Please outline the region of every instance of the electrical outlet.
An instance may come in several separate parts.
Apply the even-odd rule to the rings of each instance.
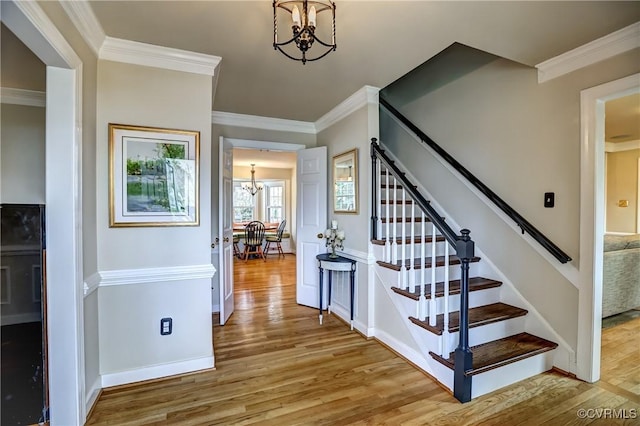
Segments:
[[[162,318],[160,322],[160,334],[163,335],[170,335],[172,332],[172,318],[168,317],[166,318]]]

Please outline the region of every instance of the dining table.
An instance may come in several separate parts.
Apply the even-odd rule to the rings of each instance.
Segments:
[[[234,232],[243,231],[249,222],[234,222],[233,225],[233,230]],[[266,222],[264,223],[265,227],[265,231],[272,231],[277,230],[278,226],[279,226],[279,222]]]

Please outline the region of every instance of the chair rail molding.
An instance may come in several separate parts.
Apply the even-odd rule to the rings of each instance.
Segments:
[[[3,104],[10,104],[26,106],[45,107],[46,99],[46,92],[40,91],[6,87],[0,87],[0,102]]]
[[[102,287],[126,285],[132,285],[158,282],[181,281],[199,279],[209,279],[213,277],[216,271],[215,267],[211,264],[200,264],[202,265],[179,266],[150,268],[102,271],[98,272],[88,279],[86,283],[89,289],[96,287],[95,282],[97,281],[97,287]]]

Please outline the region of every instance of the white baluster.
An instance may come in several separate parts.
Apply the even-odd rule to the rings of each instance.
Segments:
[[[411,198],[411,207],[410,209],[411,213],[410,236],[410,256],[411,264],[410,287],[410,291],[415,293],[415,264],[414,266],[415,258],[415,222],[416,224],[415,215],[415,210],[413,201]]]
[[[444,256],[445,260],[444,271],[444,315],[444,323],[443,327],[442,340],[444,351],[441,355],[448,356],[449,327],[449,269],[450,268],[449,261],[449,244],[447,240],[445,243],[445,251]]]
[[[426,233],[425,225],[426,221],[425,216],[423,211],[421,211],[421,232],[420,230],[421,239],[420,248],[421,246],[420,261],[420,293],[418,306],[418,310],[417,319],[424,320],[426,316],[426,306],[425,283],[425,275],[426,267],[425,269],[426,255],[426,238],[425,231]]]
[[[437,230],[434,224],[432,222],[431,243],[431,281],[430,279],[431,290],[430,288],[431,297],[429,305],[429,325],[434,326],[436,325],[436,317],[437,313],[436,302],[436,240]]]
[[[401,198],[401,203],[399,209],[397,203],[394,210],[400,210],[399,216],[400,224],[401,252],[401,270],[402,288],[407,289],[409,285],[408,286],[407,274],[408,266],[407,268],[406,245],[406,216],[404,210],[405,203],[406,199],[406,193],[404,185],[401,190],[402,197]]]
[[[392,261],[391,258],[391,243],[390,214],[389,207],[391,196],[390,187],[390,183],[389,170],[385,167],[386,191],[386,203],[385,208],[386,212],[385,214],[386,222],[385,233],[386,231],[385,252],[385,256],[384,260],[388,262]]]
[[[396,198],[396,180],[395,176],[392,176],[392,209],[391,207],[392,216],[390,219],[389,226],[392,226],[392,243],[393,247],[392,254],[392,263],[396,263],[398,261],[397,238],[397,217],[395,205]]]

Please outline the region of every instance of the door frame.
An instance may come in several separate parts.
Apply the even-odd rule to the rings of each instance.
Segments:
[[[249,149],[282,151],[295,152],[307,148],[306,146],[302,144],[256,140],[232,138],[221,136],[235,148],[244,148]],[[295,185],[292,181],[291,189],[292,187],[292,199],[294,198],[295,192]],[[224,158],[219,158],[218,165],[219,167],[223,167]],[[220,272],[218,275],[218,286],[222,285]],[[220,212],[224,211],[225,206],[218,206],[218,211]],[[219,265],[220,269],[224,270],[224,265]],[[298,197],[295,197],[297,207]],[[220,299],[219,304],[224,303]],[[219,228],[218,233],[222,232]],[[233,163],[232,165],[232,173],[233,171]],[[292,212],[294,210],[292,205]]]
[[[41,7],[35,2],[12,1],[2,1],[2,22],[47,66],[46,79],[45,173],[46,237],[46,281],[48,374],[50,419],[51,424],[83,424],[86,418],[84,357],[82,241],[82,195],[81,191],[82,129],[82,61]]]
[[[578,378],[591,383],[600,379],[602,292],[604,213],[604,127],[604,105],[606,101],[640,92],[640,74],[635,74],[581,91],[581,163],[580,170],[581,176],[580,201],[580,257],[579,264],[580,278],[578,316],[578,330],[576,360],[576,374]]]

